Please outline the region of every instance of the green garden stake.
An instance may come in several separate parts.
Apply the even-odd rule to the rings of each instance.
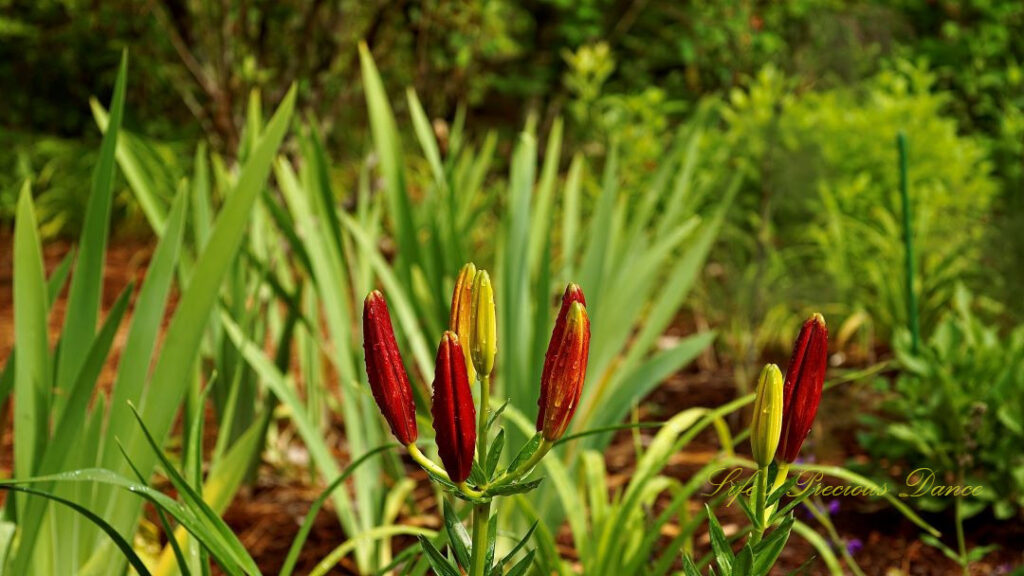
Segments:
[[[905,132],[900,131],[897,136],[897,144],[899,156],[900,182],[900,191],[902,203],[905,252],[905,267],[907,287],[907,307],[908,319],[912,340],[912,351],[916,354],[919,348],[920,335],[917,300],[914,282],[915,272],[914,255],[911,222],[912,224],[911,208],[909,195],[907,141]]]

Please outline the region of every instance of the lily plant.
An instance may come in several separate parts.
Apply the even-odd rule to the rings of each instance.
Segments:
[[[363,323],[366,370],[374,398],[392,432],[413,459],[444,492],[472,504],[472,538],[451,507],[445,505],[444,520],[454,563],[441,553],[429,539],[420,536],[420,544],[434,571],[444,576],[504,574],[517,575],[525,573],[532,564],[533,549],[512,564],[531,536],[531,529],[503,559],[494,562],[498,515],[492,508],[498,497],[532,491],[543,479],[529,479],[531,472],[565,433],[578,406],[586,374],[590,340],[590,325],[583,292],[576,284],[567,285],[547,349],[540,382],[536,434],[524,444],[508,466],[498,470],[506,439],[502,428],[492,438],[490,433],[505,406],[490,411],[490,388],[497,350],[494,293],[489,274],[470,263],[464,266],[457,277],[452,299],[449,328],[441,337],[436,356],[431,413],[440,465],[417,447],[418,433],[412,387],[397,345],[386,301],[381,291],[372,291],[364,301]],[[476,407],[470,381],[480,388]]]

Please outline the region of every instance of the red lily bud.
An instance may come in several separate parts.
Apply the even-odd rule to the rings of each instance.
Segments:
[[[586,312],[584,295],[578,286],[570,283],[563,297],[562,306],[554,328],[546,355],[542,374],[538,416],[536,426],[546,440],[553,441],[559,439],[565,432],[578,406],[587,367],[590,338],[590,323]]]
[[[776,456],[783,462],[792,463],[797,457],[801,447],[812,426],[820,401],[827,364],[828,333],[824,318],[819,314],[814,314],[803,326],[795,343],[792,357],[786,374],[783,393],[784,410],[781,437]]]
[[[374,398],[382,414],[388,423],[395,437],[404,445],[409,445],[416,441],[418,434],[415,418],[415,409],[411,386],[398,349],[385,299],[379,291],[373,290],[364,301],[363,319],[364,345],[366,371]]]
[[[556,359],[552,347],[562,340],[569,309],[574,302],[579,302],[585,309],[586,305],[586,301],[580,286],[574,283],[569,283],[564,291],[560,308],[552,333],[542,372],[542,382],[550,379],[550,374]],[[544,390],[542,387],[540,403],[542,415],[546,400],[544,396]]]
[[[464,353],[455,332],[445,331],[437,353],[432,407],[433,425],[440,457],[452,481],[458,483],[465,481],[471,470],[476,440],[476,414],[471,390],[468,381]]]

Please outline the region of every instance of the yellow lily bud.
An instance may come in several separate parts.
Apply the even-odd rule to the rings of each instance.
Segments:
[[[472,362],[477,372],[483,377],[489,376],[493,369],[496,352],[496,330],[495,309],[493,291],[488,273],[484,270],[479,270],[475,276],[472,293],[472,327],[470,339]]]
[[[476,378],[476,371],[473,365],[471,354],[472,310],[473,301],[472,294],[477,269],[473,263],[466,263],[457,276],[451,303],[449,329],[456,333],[464,353],[468,379],[471,384]]]
[[[759,377],[756,394],[750,439],[753,458],[760,468],[765,468],[772,462],[779,444],[781,434],[783,410],[783,379],[779,368],[774,364],[767,364],[763,369]]]

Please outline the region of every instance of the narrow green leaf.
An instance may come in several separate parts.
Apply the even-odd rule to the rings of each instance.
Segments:
[[[448,539],[452,550],[459,566],[466,570],[470,569],[471,547],[471,539],[465,527],[460,520],[454,508],[446,497],[443,501],[443,518]]]
[[[501,457],[505,443],[505,433],[504,429],[500,429],[498,433],[492,441],[487,454],[486,473],[485,475],[488,480],[493,476]]]
[[[113,341],[127,308],[134,286],[130,282],[114,303],[97,337],[90,346],[79,374],[71,388],[65,411],[56,424],[54,433],[40,452],[36,474],[52,474],[60,470],[85,429],[89,403],[99,376],[105,363]],[[27,555],[34,547],[39,528],[42,524],[45,508],[45,501],[31,498],[27,504],[22,524],[20,550],[24,550]],[[84,448],[95,450],[98,443],[85,443]],[[40,489],[47,491],[51,488],[45,485]],[[19,551],[19,559],[24,554]]]
[[[755,561],[752,573],[756,576],[766,576],[770,571],[781,552],[785,547],[791,533],[794,518],[790,516],[779,525],[765,538],[755,547]]]
[[[418,536],[419,543],[425,554],[425,555],[438,576],[460,576],[459,570],[452,566],[449,562],[425,536]]]
[[[407,194],[403,161],[396,123],[378,71],[366,43],[360,43],[359,50],[363,81],[372,134],[385,182],[391,217],[395,219],[395,234],[399,249],[399,258],[405,263],[398,268],[403,281],[407,285],[412,285],[411,266],[422,261],[420,257],[419,241],[416,236],[411,203]]]
[[[796,521],[792,528],[803,538],[812,545],[826,565],[829,571],[832,576],[843,576],[844,572],[838,559],[831,549],[830,544],[816,532],[811,528],[802,522]]]
[[[396,444],[388,444],[371,450],[350,463],[320,494],[312,503],[297,534],[289,550],[278,576],[290,576],[298,560],[300,553],[311,530],[317,515],[326,501],[333,493],[362,463],[382,452],[394,448]]]
[[[495,567],[495,571],[499,574],[501,574],[504,566],[512,561],[517,553],[527,544],[534,533],[538,525],[538,521],[534,521],[529,529],[519,541],[498,563]]]
[[[730,545],[716,517],[709,506],[705,505],[708,523],[709,534],[716,561],[723,574],[732,574],[732,569],[734,558]]]
[[[753,565],[753,552],[750,545],[747,543],[736,557],[736,561],[733,567],[733,576],[749,576]]]
[[[210,507],[167,458],[162,449],[146,427],[140,414],[134,410],[134,415],[150,448],[154,451],[170,481],[186,505],[193,513],[198,518],[212,528],[214,532],[225,546],[230,559],[249,574],[260,574],[259,569],[240,541],[214,510]],[[136,473],[141,475],[133,463],[129,460],[131,467]]]
[[[238,252],[255,202],[271,168],[271,164],[290,123],[296,92],[293,86],[272,119],[254,152],[242,171],[235,189],[228,198],[216,222],[207,246],[196,263],[190,283],[181,298],[166,333],[159,358],[154,369],[152,379],[139,405],[143,420],[155,438],[166,439],[191,378],[191,367],[196,358],[206,324],[217,298],[222,280]],[[144,475],[150,473],[156,462],[156,455],[149,451],[144,440],[136,434],[130,437],[127,451]],[[117,499],[111,523],[127,534],[135,523],[139,509],[137,501]]]
[[[123,115],[127,75],[128,55],[123,52],[112,100],[110,120],[102,141],[98,160],[93,173],[91,190],[85,213],[77,260],[69,291],[62,333],[62,341],[75,343],[60,348],[55,385],[55,415],[60,415],[68,389],[74,381],[85,359],[89,344],[94,338],[102,298],[103,278],[114,182],[116,145]]]
[[[528,262],[528,269],[531,274],[536,274],[541,258],[541,253],[550,240],[552,198],[558,173],[562,145],[563,125],[562,119],[558,117],[555,121],[547,138],[545,156],[538,185],[529,235]]]
[[[125,439],[132,436],[132,420],[128,402],[141,403],[152,358],[163,319],[184,235],[187,197],[184,193],[179,193],[172,206],[164,232],[155,250],[139,294],[126,338],[113,388],[105,444],[112,445],[116,439]],[[104,454],[103,467],[114,469],[118,462],[115,451],[111,450]]]
[[[0,490],[6,490],[39,496],[62,504],[71,508],[91,521],[105,532],[140,576],[149,576],[149,572],[145,564],[138,556],[131,545],[110,525],[98,515],[74,502],[40,490],[7,484],[0,484]]]
[[[521,576],[525,574],[532,564],[535,551],[531,549],[526,555],[526,556],[510,569],[506,576]]]
[[[14,240],[13,287],[15,353],[14,378],[15,405],[14,422],[14,472],[17,477],[27,477],[34,474],[37,459],[47,438],[47,423],[49,419],[50,379],[46,290],[42,255],[30,189],[27,182],[23,185],[19,198]]]

